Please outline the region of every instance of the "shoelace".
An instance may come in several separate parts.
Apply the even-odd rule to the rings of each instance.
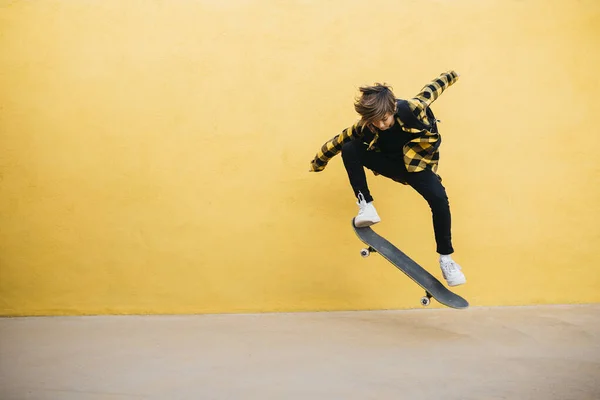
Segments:
[[[455,273],[459,271],[459,269],[457,265],[453,261],[449,261],[447,262],[443,262],[442,266],[446,271],[448,273]]]
[[[363,194],[359,191],[358,194],[358,201],[360,201],[356,204],[362,204],[360,203],[366,204],[366,201]]]
[[[367,204],[365,199],[362,193],[360,191],[357,196],[358,198],[357,206],[358,204],[360,208],[358,214],[361,215],[364,213],[365,209]]]

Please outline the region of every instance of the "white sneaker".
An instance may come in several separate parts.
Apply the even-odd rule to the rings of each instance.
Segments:
[[[358,215],[355,217],[354,222],[356,227],[365,227],[373,225],[381,221],[381,220],[374,206],[372,201],[367,203],[363,195],[359,192],[358,196],[358,200],[359,210]]]
[[[440,265],[443,275],[447,282],[449,286],[455,286],[460,285],[466,283],[466,278],[462,271],[460,266],[448,255],[440,255]]]

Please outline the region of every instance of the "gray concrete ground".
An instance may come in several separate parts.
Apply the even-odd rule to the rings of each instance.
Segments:
[[[0,399],[279,399],[478,399],[534,399],[539,400],[600,399],[600,305],[473,308],[467,310],[431,309],[392,311],[242,315],[73,317],[0,319]]]

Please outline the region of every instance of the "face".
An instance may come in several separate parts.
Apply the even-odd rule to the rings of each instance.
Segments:
[[[388,129],[392,127],[393,126],[395,122],[394,116],[392,113],[389,113],[385,114],[384,118],[380,120],[372,122],[371,124],[378,129],[383,131]]]

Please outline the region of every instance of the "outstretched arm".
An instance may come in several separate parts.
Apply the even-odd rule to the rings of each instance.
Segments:
[[[341,150],[343,145],[355,138],[362,136],[362,128],[356,123],[351,127],[347,128],[324,144],[311,162],[309,172],[318,172],[324,169],[331,158],[338,154]]]
[[[435,79],[426,85],[412,100],[418,100],[421,104],[422,108],[426,108],[430,106],[432,102],[436,100],[443,92],[446,89],[457,81],[459,77],[459,74],[451,70],[440,75]]]

